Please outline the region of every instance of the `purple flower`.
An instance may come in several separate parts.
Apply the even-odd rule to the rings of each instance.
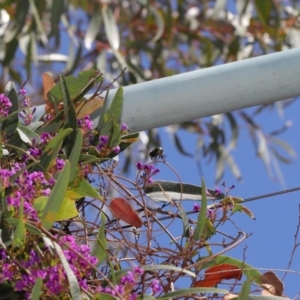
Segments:
[[[56,158],[56,170],[59,171],[63,169],[65,165],[65,161],[62,159]]]
[[[121,284],[125,285],[128,284],[134,284],[136,283],[134,275],[131,271],[128,271],[126,276],[123,276],[121,279]]]
[[[199,212],[201,208],[199,204],[194,204],[193,208],[193,212]]]
[[[122,123],[121,128],[121,132],[123,132],[128,130],[128,126],[124,123]]]
[[[137,169],[140,170],[144,169],[144,164],[141,162],[137,162],[136,165]]]
[[[138,293],[135,292],[131,293],[131,294],[129,298],[129,300],[136,300],[138,295],[136,294]]]
[[[155,294],[161,291],[162,289],[163,288],[159,285],[159,281],[155,279],[154,279],[151,284],[152,293]]]
[[[93,127],[93,121],[92,123],[91,119],[89,115],[85,116],[84,118],[80,119],[77,121],[79,126],[83,131],[84,133],[90,131]]]
[[[41,156],[42,152],[41,150],[35,147],[31,147],[33,148],[29,148],[28,151],[31,156],[37,159],[38,158]]]
[[[5,169],[0,169],[0,181],[2,186],[6,188],[7,186],[8,188],[10,184],[9,181],[10,177],[15,174],[15,172]]]
[[[120,151],[120,146],[117,146],[112,149],[115,153],[119,153]]]
[[[15,274],[14,269],[14,265],[9,263],[4,263],[2,266],[0,276],[0,283],[6,282],[7,281],[11,281],[13,278]]]
[[[109,138],[108,136],[101,136],[99,139],[100,142],[98,146],[98,150],[99,148],[100,150],[106,146],[108,142]]]
[[[52,136],[47,132],[43,132],[42,134],[41,132],[40,139],[42,143],[48,143],[52,138]]]
[[[143,275],[144,274],[144,270],[143,269],[139,267],[135,267],[133,271],[135,274],[139,275]]]
[[[19,90],[19,93],[23,95],[27,94],[26,93],[26,90],[22,88],[22,89]]]
[[[152,176],[156,175],[160,170],[156,168],[151,164],[143,164],[140,162],[138,162],[137,165],[138,170],[143,170],[145,171],[141,174],[140,178],[144,184],[151,184],[153,181]]]
[[[12,104],[9,99],[9,98],[4,95],[6,94],[0,94],[0,116],[6,117],[9,113],[9,109],[12,105]]]
[[[216,197],[221,194],[221,190],[217,188],[215,190],[215,195]]]

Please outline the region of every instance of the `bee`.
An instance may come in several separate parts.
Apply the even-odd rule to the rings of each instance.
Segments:
[[[164,151],[161,147],[157,147],[150,151],[149,155],[152,160],[153,160],[153,159],[158,157],[162,159],[164,158],[163,153],[164,155]]]

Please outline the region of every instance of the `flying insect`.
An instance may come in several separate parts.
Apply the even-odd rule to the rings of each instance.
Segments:
[[[158,158],[156,157],[163,159],[164,157],[164,151],[161,147],[158,147],[154,148],[154,149],[150,151],[149,155],[152,160],[155,158]]]

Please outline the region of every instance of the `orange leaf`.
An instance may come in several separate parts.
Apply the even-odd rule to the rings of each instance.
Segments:
[[[104,101],[102,97],[97,96],[92,99],[88,101],[80,101],[76,106],[77,117],[75,118],[79,119],[83,118],[86,116],[91,114],[96,110],[102,106]]]
[[[129,224],[138,228],[142,227],[142,221],[138,214],[134,211],[132,207],[125,199],[121,198],[114,198],[111,202],[109,206],[115,217]]]
[[[223,265],[218,265],[210,268],[205,271],[205,278],[202,280],[196,281],[193,285],[193,287],[212,287],[219,283],[224,279],[235,279],[240,280],[242,276],[242,271],[237,267],[233,265],[227,264],[221,264]]]
[[[55,86],[55,83],[53,78],[50,74],[46,73],[43,73],[42,78],[43,85],[44,91],[44,98],[47,104],[47,105],[51,106],[51,104],[48,100],[47,95],[50,90]]]

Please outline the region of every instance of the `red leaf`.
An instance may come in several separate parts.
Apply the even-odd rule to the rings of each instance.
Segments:
[[[221,280],[226,279],[235,279],[240,280],[242,276],[242,271],[237,267],[233,265],[227,264],[221,264],[223,265],[218,265],[210,268],[205,271],[205,278],[202,280],[196,281],[193,285],[193,287],[212,287],[221,282]]]
[[[129,224],[138,228],[142,227],[142,221],[138,214],[134,211],[132,207],[125,199],[121,198],[114,198],[111,202],[109,206],[115,217]]]

